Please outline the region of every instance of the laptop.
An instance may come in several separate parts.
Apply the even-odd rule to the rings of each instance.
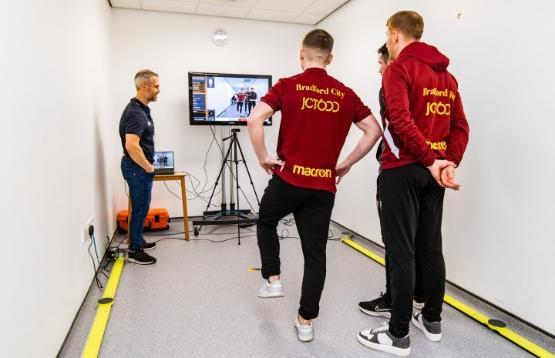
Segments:
[[[174,174],[174,151],[157,151],[154,155],[154,162],[155,174]]]

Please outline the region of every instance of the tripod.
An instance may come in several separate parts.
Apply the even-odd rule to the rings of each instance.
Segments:
[[[248,210],[239,210],[239,190],[240,190],[238,165],[241,161],[244,165],[258,205],[260,204],[258,196],[240,144],[237,135],[240,129],[231,129],[232,134],[222,140],[225,141],[230,140],[229,146],[223,159],[222,164],[205,211],[204,211],[202,220],[193,220],[194,230],[194,235],[198,236],[203,226],[214,225],[224,225],[237,224],[238,244],[239,246],[241,243],[240,229],[242,225],[250,225],[257,222],[257,217]],[[226,179],[223,175],[225,166],[229,162],[230,164],[230,181],[235,180],[237,207],[233,201],[233,188],[230,189],[231,198],[230,210],[227,210],[227,205],[223,204],[221,210],[213,212],[208,211],[220,180]],[[222,182],[222,191],[225,191],[224,185]],[[235,168],[232,167],[235,163]]]

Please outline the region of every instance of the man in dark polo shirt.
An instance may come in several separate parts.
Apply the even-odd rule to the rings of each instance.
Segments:
[[[256,104],[257,94],[254,88],[252,88],[251,86],[250,91],[247,92],[247,111],[248,111],[247,115],[251,115],[250,114],[253,108]]]
[[[150,112],[149,103],[156,100],[159,93],[159,79],[157,74],[149,70],[143,70],[136,73],[134,81],[137,92],[136,97],[132,98],[124,110],[119,125],[119,132],[123,148],[124,155],[121,162],[122,175],[128,184],[132,211],[129,228],[130,242],[128,257],[128,261],[144,265],[154,264],[157,260],[143,251],[155,248],[156,243],[148,243],[143,238],[143,225],[150,206],[152,186],[154,174],[154,124]]]
[[[300,56],[301,66],[304,72],[292,77],[280,79],[255,107],[248,119],[249,134],[261,167],[272,176],[260,204],[257,233],[262,265],[262,275],[265,281],[257,296],[264,298],[283,296],[280,274],[279,242],[276,228],[280,219],[293,212],[300,238],[305,262],[300,307],[294,321],[298,339],[305,342],[313,339],[312,320],[318,316],[320,300],[326,273],[326,248],[328,232],[337,184],[355,163],[368,153],[381,134],[380,127],[371,112],[351,89],[327,74],[326,69],[332,59],[333,38],[325,30],[317,29],[308,33],[303,40]],[[278,110],[282,112],[277,149],[278,158],[269,155],[265,145],[263,122]],[[338,165],[338,158],[350,128],[354,122],[364,133],[354,150]]]

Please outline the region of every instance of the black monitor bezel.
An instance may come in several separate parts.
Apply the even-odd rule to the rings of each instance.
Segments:
[[[213,126],[215,125],[222,126],[220,125],[229,126],[246,126],[248,122],[244,121],[229,121],[225,122],[221,121],[196,121],[193,119],[193,115],[192,88],[192,76],[210,76],[217,77],[252,78],[263,79],[267,79],[269,82],[268,91],[272,86],[272,75],[248,74],[241,74],[233,73],[235,74],[223,73],[203,72],[190,71],[188,74],[189,105],[189,125],[209,125]],[[265,126],[272,126],[272,116],[266,121],[264,123]]]

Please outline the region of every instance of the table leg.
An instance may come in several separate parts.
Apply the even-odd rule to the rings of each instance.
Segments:
[[[188,219],[187,204],[186,191],[185,180],[185,176],[180,177],[181,185],[182,198],[183,212],[184,227],[185,233],[185,240],[189,241],[189,224]]]

